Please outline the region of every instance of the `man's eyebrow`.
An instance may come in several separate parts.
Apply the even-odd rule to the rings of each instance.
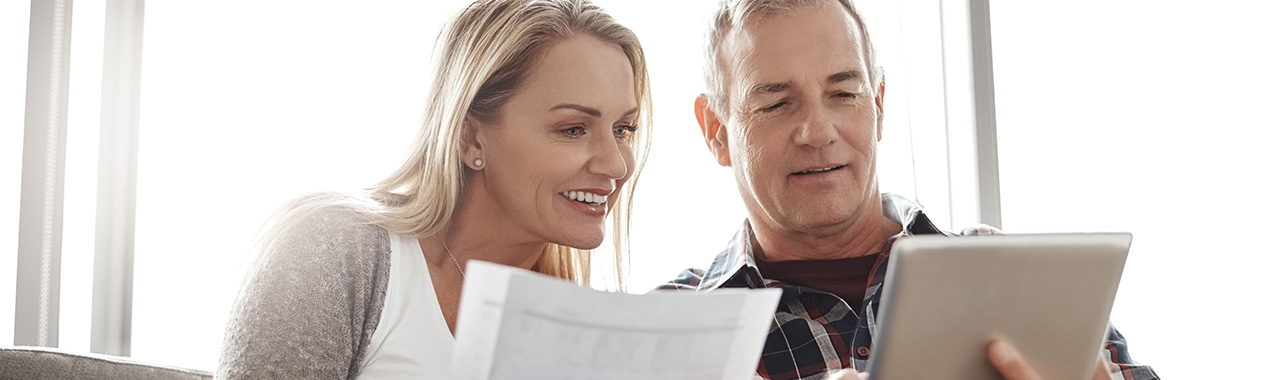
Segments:
[[[777,93],[786,91],[791,87],[790,83],[784,82],[779,82],[775,83],[769,83],[759,84],[751,87],[747,93],[748,95],[769,94]],[[832,84],[837,83],[854,80],[861,80],[863,76],[862,72],[855,70],[848,70],[833,74],[827,77],[828,84]]]
[[[861,72],[856,70],[849,70],[833,74],[828,76],[827,80],[828,84],[833,84],[853,80],[861,80],[863,76]]]
[[[598,118],[602,116],[602,114],[600,110],[582,105],[569,103],[561,103],[550,108],[548,111],[552,111],[560,109],[566,109],[575,110],[589,115]]]
[[[790,83],[781,82],[777,83],[771,83],[759,84],[751,87],[747,94],[748,96],[762,94],[770,94],[779,93],[785,91],[791,87]]]

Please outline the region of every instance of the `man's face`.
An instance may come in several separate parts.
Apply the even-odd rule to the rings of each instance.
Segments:
[[[822,5],[808,6],[784,15],[750,17],[741,27],[728,33],[724,52],[727,78],[728,115],[718,115],[725,125],[727,152],[754,225],[783,233],[830,234],[849,228],[868,202],[880,202],[875,180],[876,145],[880,137],[881,106],[873,94],[869,63],[865,62],[857,25],[843,8],[832,1]]]

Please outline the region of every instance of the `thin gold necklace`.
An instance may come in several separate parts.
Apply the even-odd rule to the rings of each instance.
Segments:
[[[448,247],[443,236],[441,236],[440,242],[446,253],[455,265],[455,267],[465,280],[465,272],[462,268],[457,260]]]

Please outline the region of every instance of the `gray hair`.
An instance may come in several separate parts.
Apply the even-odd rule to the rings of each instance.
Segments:
[[[801,7],[815,6],[829,0],[721,0],[707,35],[707,43],[705,49],[704,77],[708,99],[713,111],[722,116],[727,116],[729,102],[723,51],[726,37],[732,29],[741,27],[748,18],[755,15],[774,16],[788,14]],[[863,58],[870,71],[870,83],[873,96],[877,96],[882,73],[876,62],[875,51],[866,25],[861,15],[853,5],[851,0],[835,0],[845,9],[857,24],[863,45]]]

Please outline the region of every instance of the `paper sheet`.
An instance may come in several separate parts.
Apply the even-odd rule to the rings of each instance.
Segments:
[[[639,295],[598,291],[539,274],[491,263],[471,261],[467,267],[457,326],[457,342],[452,363],[453,377],[459,379],[619,379],[749,379],[755,369],[781,293],[779,289],[749,290],[729,289],[708,293],[655,293]]]

